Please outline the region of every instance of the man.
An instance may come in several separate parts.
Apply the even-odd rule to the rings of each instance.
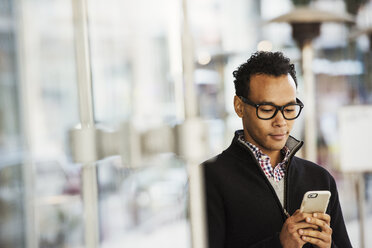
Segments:
[[[205,182],[209,240],[209,248],[288,247],[351,247],[345,226],[334,179],[325,169],[313,163],[294,156],[303,143],[289,135],[295,120],[300,114],[303,107],[302,103],[296,96],[297,82],[294,66],[281,52],[257,52],[234,72],[236,95],[234,99],[235,112],[242,120],[243,130],[237,130],[231,145],[217,157],[203,163]],[[330,190],[331,196],[326,214],[319,213],[309,214],[301,213],[299,210],[304,193],[313,190]]]

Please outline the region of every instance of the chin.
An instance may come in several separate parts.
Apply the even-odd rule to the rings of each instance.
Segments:
[[[286,140],[284,141],[278,142],[274,144],[271,146],[273,150],[280,150],[285,146],[286,142]]]

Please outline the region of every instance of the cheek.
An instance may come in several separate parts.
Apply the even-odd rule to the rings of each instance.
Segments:
[[[292,121],[287,121],[287,125],[290,132],[292,128],[294,124],[294,123],[293,119]]]
[[[255,117],[256,118],[246,118],[245,121],[245,128],[251,132],[249,133],[256,134],[256,136],[261,136],[268,132],[271,128],[271,122],[260,120],[259,119]]]

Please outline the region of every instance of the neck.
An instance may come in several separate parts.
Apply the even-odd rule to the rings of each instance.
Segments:
[[[276,151],[266,154],[267,155],[270,157],[271,165],[273,168],[279,163],[283,160],[283,156],[281,152],[282,151]]]
[[[282,150],[266,150],[261,147],[253,142],[248,140],[246,134],[244,134],[244,138],[243,139],[247,142],[248,142],[253,145],[257,147],[257,148],[261,150],[261,152],[268,156],[270,159],[271,165],[273,168],[284,159],[284,157],[281,151]]]

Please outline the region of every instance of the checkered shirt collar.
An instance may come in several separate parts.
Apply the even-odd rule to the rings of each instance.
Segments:
[[[282,150],[281,151],[284,156],[284,159],[273,168],[272,168],[271,164],[270,157],[262,152],[258,147],[252,144],[244,139],[244,132],[241,130],[238,131],[238,140],[243,144],[249,148],[251,150],[262,169],[265,175],[269,178],[273,178],[275,182],[279,182],[280,180],[284,178],[286,169],[286,164],[289,158],[290,151],[287,146],[284,146]]]

